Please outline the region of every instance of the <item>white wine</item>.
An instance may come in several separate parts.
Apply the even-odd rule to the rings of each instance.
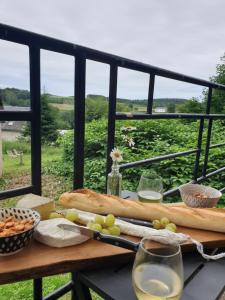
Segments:
[[[165,265],[144,263],[137,266],[133,271],[133,284],[135,291],[138,300],[179,300],[181,295],[183,285],[181,279],[176,272],[169,267]]]
[[[163,198],[162,194],[158,192],[150,190],[142,190],[137,192],[139,201],[144,202],[153,203],[157,203],[162,202],[162,198]]]

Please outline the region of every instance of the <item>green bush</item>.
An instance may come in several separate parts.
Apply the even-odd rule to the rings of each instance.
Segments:
[[[116,126],[115,145],[123,151],[123,163],[145,159],[166,154],[195,149],[197,145],[198,130],[199,122],[190,122],[178,120],[147,120],[143,121],[117,121]],[[107,129],[107,120],[95,120],[86,124],[85,147],[85,186],[101,192],[105,190]],[[151,164],[145,167],[137,167],[123,170],[123,188],[135,191],[141,174],[145,168],[154,168],[158,174],[162,176],[165,190],[173,188],[192,180],[195,160],[195,154],[192,155],[186,156]],[[73,173],[73,131],[70,131],[58,139],[57,143],[63,148],[63,156],[61,160],[48,167],[48,171],[57,175],[68,177],[72,179]],[[207,173],[224,166],[224,149],[220,148],[210,149],[208,168]],[[225,181],[225,174],[221,173],[207,181],[207,183],[217,188],[222,188]],[[221,142],[221,134],[223,127],[218,121],[213,128],[213,143]],[[203,151],[199,169],[200,172],[203,165],[205,141],[207,131],[205,130],[203,137]],[[129,146],[130,138],[134,141],[135,145]],[[168,197],[168,202],[172,199]],[[221,200],[222,205],[225,201]]]

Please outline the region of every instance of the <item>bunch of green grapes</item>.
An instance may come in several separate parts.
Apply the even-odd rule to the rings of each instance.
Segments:
[[[49,219],[60,218],[65,218],[70,221],[73,222],[75,222],[79,220],[79,215],[75,211],[71,211],[69,210],[64,214],[60,212],[54,211],[56,212],[51,212],[49,216]]]
[[[114,215],[110,214],[105,217],[98,215],[95,216],[94,222],[89,222],[87,225],[87,227],[93,230],[98,231],[104,234],[118,236],[120,235],[120,227],[115,225],[115,219]]]
[[[152,225],[153,223],[153,228],[158,229],[165,229],[169,230],[173,232],[176,232],[176,228],[177,229],[175,224],[170,222],[168,218],[164,217],[159,220],[153,220]]]

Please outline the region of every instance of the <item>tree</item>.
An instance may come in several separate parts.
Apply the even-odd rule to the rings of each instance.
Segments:
[[[11,90],[10,89],[6,89],[5,92],[4,98],[4,102],[8,105],[12,105],[13,106],[18,105],[17,101],[17,97],[15,93]]]
[[[73,110],[69,110],[67,111],[60,111],[59,113],[58,128],[63,129],[73,129],[74,127],[74,112]]]
[[[225,91],[219,90],[217,89],[213,89],[211,107],[211,113],[225,113]],[[221,84],[225,85],[225,54],[220,58],[220,62],[221,63],[217,64],[216,71],[216,75],[210,78],[211,81]],[[205,103],[207,100],[207,94],[205,91]]]
[[[177,108],[178,112],[183,113],[202,113],[204,111],[204,107],[203,103],[198,101],[196,98],[192,98],[184,103],[177,106]]]
[[[54,111],[48,103],[48,100],[46,95],[44,93],[41,98],[41,133],[42,141],[45,142],[55,142],[58,136],[57,129],[57,125]]]
[[[87,97],[86,102],[86,108],[85,106],[86,112],[86,120],[89,121],[95,120],[106,116],[107,114],[107,103],[105,99],[103,101],[100,97],[96,97],[95,99]]]
[[[170,113],[175,113],[176,109],[176,107],[174,103],[169,103],[167,107],[167,112]]]
[[[55,142],[58,136],[57,127],[56,116],[55,118],[56,113],[54,109],[48,103],[48,98],[46,94],[41,95],[41,139],[43,143],[50,143]],[[24,136],[30,136],[30,124],[29,124],[24,128],[23,135]]]

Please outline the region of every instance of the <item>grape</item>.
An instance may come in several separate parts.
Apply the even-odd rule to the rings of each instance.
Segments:
[[[59,218],[63,218],[65,216],[62,216],[62,214],[56,212],[52,212],[51,214],[50,212],[49,219]]]
[[[92,226],[95,224],[92,222],[88,222],[87,227],[90,229],[92,229]]]
[[[168,218],[164,217],[163,218],[162,217],[160,221],[162,226],[163,227],[165,228],[170,222]]]
[[[158,220],[153,220],[152,224],[154,229],[160,229],[161,227],[161,222]]]
[[[110,231],[108,229],[104,228],[102,230],[103,235],[104,234],[110,235]]]
[[[106,216],[105,221],[105,225],[108,227],[112,227],[113,226],[115,222],[115,218],[114,215],[110,214]]]
[[[108,229],[111,235],[119,236],[120,234],[120,227],[118,226],[114,226],[116,225],[109,227]]]
[[[99,224],[93,223],[95,224],[93,224],[91,229],[97,231],[101,232],[102,230],[102,226]]]
[[[168,230],[173,231],[171,232],[176,232],[176,225],[174,223],[170,223],[168,224],[167,224],[165,228]]]
[[[65,218],[72,222],[74,222],[78,220],[79,218],[79,217],[78,213],[74,212],[75,211],[70,211],[68,210],[66,214]]]
[[[104,217],[100,215],[96,215],[95,218],[95,223],[98,224],[103,225],[104,223]]]

